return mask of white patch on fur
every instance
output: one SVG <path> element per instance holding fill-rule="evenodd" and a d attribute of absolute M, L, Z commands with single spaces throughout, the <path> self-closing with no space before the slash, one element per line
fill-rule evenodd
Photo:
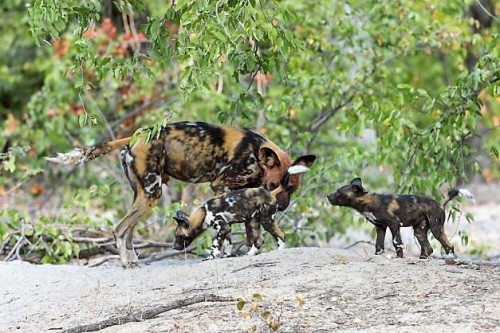
<path fill-rule="evenodd" d="M 475 202 L 475 198 L 474 196 L 469 190 L 461 188 L 462 189 L 458 189 L 459 194 L 460 194 L 465 197 L 469 199 L 473 202 Z"/>
<path fill-rule="evenodd" d="M 227 197 L 225 200 L 227 204 L 231 207 L 236 203 L 236 200 L 232 197 Z"/>
<path fill-rule="evenodd" d="M 246 255 L 251 256 L 253 256 L 257 254 L 258 250 L 253 244 L 251 248 L 249 251 L 248 251 Z"/>
<path fill-rule="evenodd" d="M 129 165 L 134 161 L 134 157 L 127 151 L 126 153 L 125 160 L 127 165 Z"/>
<path fill-rule="evenodd" d="M 457 257 L 453 252 L 451 252 L 447 254 L 445 253 L 443 254 L 443 258 L 454 259 Z"/>
<path fill-rule="evenodd" d="M 87 159 L 84 155 L 82 151 L 79 149 L 73 149 L 73 150 L 67 153 L 57 153 L 57 157 L 45 157 L 46 160 L 56 163 L 65 164 L 67 165 L 82 164 L 87 161 Z"/>
<path fill-rule="evenodd" d="M 220 255 L 220 253 L 218 241 L 217 239 L 214 239 L 212 246 L 212 250 L 210 256 L 213 258 L 219 257 Z"/>
<path fill-rule="evenodd" d="M 371 212 L 362 212 L 362 215 L 366 217 L 370 222 L 374 222 L 378 220 L 376 219 L 375 215 Z"/>
<path fill-rule="evenodd" d="M 153 173 L 148 173 L 147 180 L 152 175 L 156 176 L 156 177 L 155 181 L 151 184 L 149 186 L 145 187 L 145 191 L 151 194 L 156 186 L 160 186 L 161 188 L 161 176 L 157 174 Z"/>
<path fill-rule="evenodd" d="M 206 213 L 205 218 L 203 223 L 203 227 L 205 230 L 209 226 L 213 225 L 213 224 L 215 217 L 214 213 L 208 209 L 207 205 L 204 205 L 204 208 Z"/>
<path fill-rule="evenodd" d="M 292 166 L 288 169 L 288 173 L 292 175 L 292 174 L 296 174 L 303 173 L 309 170 L 311 170 L 310 169 L 302 165 L 295 165 L 293 166 Z"/>
<path fill-rule="evenodd" d="M 234 221 L 234 214 L 227 212 L 224 211 L 224 212 L 217 213 L 215 216 L 221 217 L 226 223 L 230 223 Z"/>
<path fill-rule="evenodd" d="M 226 169 L 230 167 L 231 166 L 225 163 L 217 163 L 215 167 L 215 170 L 219 170 L 217 172 L 219 175 L 223 173 Z"/>
<path fill-rule="evenodd" d="M 231 256 L 232 252 L 232 244 L 226 239 L 224 239 L 223 243 L 224 251 L 224 255 L 227 256 Z"/>
<path fill-rule="evenodd" d="M 280 238 L 279 237 L 277 242 L 278 244 L 278 248 L 276 249 L 281 250 L 285 249 L 286 246 L 284 241 Z"/>
<path fill-rule="evenodd" d="M 397 242 L 393 240 L 394 247 L 396 248 L 400 248 L 404 249 L 405 248 L 404 244 L 400 244 L 396 243 Z"/>

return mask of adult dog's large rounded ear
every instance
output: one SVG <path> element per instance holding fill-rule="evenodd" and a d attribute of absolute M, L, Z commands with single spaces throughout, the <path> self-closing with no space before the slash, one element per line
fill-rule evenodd
<path fill-rule="evenodd" d="M 261 147 L 259 150 L 259 162 L 263 165 L 269 168 L 280 167 L 281 163 L 278 156 L 275 151 L 270 148 L 266 147 Z"/>
<path fill-rule="evenodd" d="M 292 166 L 295 165 L 302 165 L 307 167 L 311 167 L 314 163 L 316 159 L 316 155 L 305 155 L 297 158 L 292 164 Z"/>

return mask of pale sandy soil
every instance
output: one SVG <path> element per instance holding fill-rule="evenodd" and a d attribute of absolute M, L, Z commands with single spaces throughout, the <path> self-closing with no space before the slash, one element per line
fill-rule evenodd
<path fill-rule="evenodd" d="M 133 313 L 137 322 L 128 323 L 116 322 L 101 332 L 274 332 L 328 332 L 500 332 L 500 214 L 498 185 L 490 189 L 481 187 L 478 203 L 464 205 L 464 212 L 474 212 L 475 223 L 447 224 L 447 231 L 459 254 L 459 261 L 446 261 L 440 257 L 440 246 L 434 243 L 435 259 L 417 260 L 419 251 L 410 232 L 405 230 L 405 259 L 396 259 L 373 255 L 373 245 L 360 244 L 347 250 L 332 247 L 343 247 L 347 244 L 338 240 L 323 248 L 297 248 L 265 253 L 252 257 L 225 258 L 210 261 L 167 259 L 126 271 L 115 262 L 92 268 L 73 265 L 35 265 L 19 262 L 0 262 L 0 332 L 62 332 L 82 325 L 98 323 L 110 318 L 123 317 Z M 471 242 L 480 242 L 488 245 L 486 252 L 491 261 L 471 261 L 457 234 L 458 227 L 467 231 Z M 352 232 L 356 240 L 374 241 L 368 233 Z M 157 315 L 149 319 L 141 319 L 156 308 Z M 237 308 L 238 299 L 246 300 L 241 310 Z M 200 302 L 204 296 L 215 302 Z M 389 241 L 385 248 L 392 248 Z"/>
<path fill-rule="evenodd" d="M 152 319 L 109 327 L 102 332 L 270 332 L 269 323 L 274 324 L 278 332 L 429 332 L 500 332 L 500 265 L 470 263 L 458 265 L 440 259 L 420 260 L 414 258 L 388 259 L 382 256 L 361 255 L 351 251 L 322 248 L 295 248 L 282 251 L 273 251 L 252 257 L 227 258 L 209 261 L 191 260 L 166 260 L 127 271 L 115 265 L 91 268 L 65 265 L 56 266 L 46 265 L 40 266 L 17 262 L 0 263 L 0 332 L 60 332 L 81 325 L 95 323 L 111 317 L 142 311 L 199 295 L 214 295 L 230 298 L 220 302 L 203 302 L 164 312 Z M 241 311 L 237 309 L 237 298 L 249 301 Z"/>

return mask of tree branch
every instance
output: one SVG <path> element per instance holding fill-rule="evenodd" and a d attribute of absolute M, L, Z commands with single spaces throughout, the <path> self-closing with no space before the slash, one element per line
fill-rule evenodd
<path fill-rule="evenodd" d="M 95 323 L 82 325 L 67 329 L 62 333 L 71 333 L 92 332 L 101 330 L 110 327 L 120 325 L 131 322 L 139 322 L 153 318 L 163 313 L 176 309 L 199 303 L 212 302 L 234 302 L 237 300 L 231 297 L 220 296 L 212 294 L 204 294 L 202 295 L 194 296 L 180 300 L 176 300 L 167 304 L 158 306 L 145 310 L 141 310 L 129 313 L 130 314 L 114 316 L 104 320 Z"/>
<path fill-rule="evenodd" d="M 310 127 L 309 131 L 311 134 L 311 138 L 306 142 L 304 146 L 307 152 L 309 146 L 310 146 L 317 136 L 322 126 L 333 116 L 339 111 L 343 108 L 351 103 L 355 96 L 352 94 L 344 101 L 337 105 L 327 111 L 321 113 L 314 121 Z"/>

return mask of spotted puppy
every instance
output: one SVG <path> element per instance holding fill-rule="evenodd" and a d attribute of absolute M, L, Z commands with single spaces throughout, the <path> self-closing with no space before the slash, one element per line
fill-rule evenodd
<path fill-rule="evenodd" d="M 450 243 L 444 231 L 445 215 L 444 206 L 455 197 L 460 194 L 473 198 L 472 194 L 468 191 L 463 189 L 453 189 L 449 191 L 447 200 L 442 204 L 430 198 L 414 195 L 404 195 L 380 194 L 368 192 L 364 189 L 360 178 L 355 178 L 349 184 L 340 188 L 335 192 L 326 196 L 331 205 L 353 208 L 366 217 L 376 228 L 376 249 L 375 254 L 382 254 L 384 250 L 384 241 L 387 227 L 391 231 L 395 248 L 398 257 L 403 258 L 403 245 L 400 234 L 400 227 L 413 227 L 414 233 L 421 247 L 420 259 L 428 258 L 432 254 L 433 250 L 428 240 L 427 235 L 429 228 L 437 240 L 441 243 L 447 255 L 454 255 L 454 248 Z"/>
<path fill-rule="evenodd" d="M 283 177 L 279 187 L 271 192 L 264 187 L 234 190 L 225 195 L 211 199 L 198 208 L 189 216 L 184 212 L 180 210 L 174 218 L 178 223 L 175 234 L 174 248 L 181 251 L 210 226 L 218 232 L 213 241 L 211 252 L 207 259 L 211 259 L 221 256 L 230 256 L 232 247 L 231 234 L 231 224 L 244 222 L 247 230 L 247 244 L 250 248 L 248 255 L 255 255 L 261 247 L 262 243 L 261 226 L 273 236 L 278 245 L 278 249 L 282 249 L 285 245 L 283 233 L 276 223 L 274 218 L 278 209 L 277 194 L 290 186 L 291 177 L 300 175 L 308 169 L 315 159 L 312 159 L 290 167 Z"/>
<path fill-rule="evenodd" d="M 47 159 L 54 162 L 69 164 L 84 163 L 122 147 L 122 163 L 127 177 L 134 192 L 134 201 L 132 206 L 114 229 L 115 239 L 123 267 L 136 266 L 138 259 L 133 247 L 133 231 L 140 218 L 147 214 L 158 202 L 162 194 L 162 184 L 167 184 L 170 177 L 192 183 L 210 182 L 215 194 L 223 194 L 235 189 L 263 186 L 271 191 L 278 187 L 280 180 L 292 163 L 287 153 L 266 138 L 255 132 L 248 129 L 214 125 L 201 122 L 179 122 L 163 126 L 156 137 L 145 143 L 141 140 L 137 140 L 134 145 L 130 145 L 132 137 L 129 137 L 90 147 L 79 149 Z M 278 209 L 284 209 L 289 205 L 290 195 L 299 187 L 299 177 L 291 177 L 290 186 L 281 189 L 276 195 Z M 313 155 L 299 157 L 295 163 L 299 163 L 303 159 L 312 159 Z"/>

